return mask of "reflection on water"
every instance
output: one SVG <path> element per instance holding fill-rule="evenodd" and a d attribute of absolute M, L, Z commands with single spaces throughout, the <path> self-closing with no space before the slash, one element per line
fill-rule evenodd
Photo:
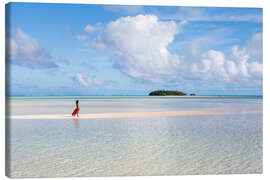
<path fill-rule="evenodd" d="M 223 115 L 190 116 L 168 117 L 116 119 L 63 119 L 25 120 L 15 119 L 11 120 L 10 138 L 11 146 L 11 177 L 53 177 L 76 176 L 111 176 L 134 175 L 172 175 L 195 174 L 254 173 L 262 173 L 262 111 L 248 112 L 242 111 L 237 114 Z M 192 102 L 162 101 L 150 102 L 158 109 L 162 107 L 172 109 L 191 106 Z M 262 107 L 261 99 L 253 100 L 240 100 L 244 107 Z M 116 100 L 103 105 L 103 111 L 116 108 L 112 105 L 117 103 L 119 107 L 126 105 Z M 61 104 L 65 107 L 61 111 L 69 108 L 67 102 L 60 99 L 57 103 Z M 134 108 L 137 101 L 130 99 L 130 105 Z M 83 109 L 88 106 L 82 106 L 81 110 L 90 113 L 92 109 Z M 233 103 L 240 101 L 230 100 L 232 107 L 238 106 Z M 215 106 L 223 104 L 218 99 Z M 89 104 L 95 104 L 94 100 L 89 100 Z M 214 100 L 211 100 L 211 107 L 215 105 Z M 204 107 L 205 101 L 203 100 L 200 108 Z M 40 102 L 40 107 L 44 107 L 44 102 Z M 51 109 L 43 109 L 50 113 Z M 33 102 L 25 102 L 29 105 Z M 194 106 L 199 107 L 198 102 Z M 20 106 L 15 103 L 15 107 Z"/>
<path fill-rule="evenodd" d="M 73 120 L 75 123 L 76 128 L 79 128 L 79 119 L 77 118 L 73 118 Z"/>

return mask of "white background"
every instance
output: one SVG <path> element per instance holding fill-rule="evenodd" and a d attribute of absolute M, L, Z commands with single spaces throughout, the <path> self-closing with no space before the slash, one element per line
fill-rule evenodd
<path fill-rule="evenodd" d="M 205 6 L 228 7 L 259 7 L 263 8 L 263 45 L 264 49 L 263 56 L 263 101 L 264 105 L 263 128 L 263 146 L 264 150 L 263 155 L 263 174 L 234 175 L 218 175 L 174 176 L 130 177 L 101 177 L 79 178 L 71 178 L 74 179 L 107 180 L 126 179 L 130 180 L 151 179 L 157 180 L 164 179 L 208 179 L 270 179 L 270 150 L 269 146 L 270 142 L 269 109 L 269 94 L 270 90 L 269 83 L 270 83 L 269 78 L 270 68 L 269 64 L 270 40 L 269 38 L 270 30 L 269 26 L 270 22 L 270 5 L 269 0 L 165 0 L 143 0 L 139 1 L 133 0 L 64 0 L 31 0 L 33 1 L 25 0 L 14 0 L 11 2 L 33 2 L 62 3 L 73 3 L 96 4 L 119 4 L 142 5 L 167 5 L 190 6 Z M 0 48 L 0 93 L 0 164 L 0 179 L 8 179 L 5 175 L 5 4 L 10 1 L 2 0 L 0 10 L 0 37 L 1 41 Z M 53 180 L 54 178 L 49 179 Z"/>

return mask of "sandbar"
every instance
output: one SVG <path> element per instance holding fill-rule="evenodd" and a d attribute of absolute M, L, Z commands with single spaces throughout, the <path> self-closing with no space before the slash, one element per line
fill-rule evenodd
<path fill-rule="evenodd" d="M 152 112 L 128 112 L 106 113 L 102 113 L 84 114 L 80 114 L 78 118 L 81 119 L 91 119 L 110 118 L 138 118 L 149 117 L 147 118 L 156 117 L 161 117 L 182 116 L 191 116 L 208 115 L 229 114 L 233 114 L 242 111 L 260 111 L 263 109 L 261 108 L 216 108 L 212 109 L 207 109 L 185 110 L 172 111 Z M 40 114 L 36 115 L 18 115 L 8 116 L 8 118 L 13 119 L 68 119 L 75 118 L 68 114 Z"/>

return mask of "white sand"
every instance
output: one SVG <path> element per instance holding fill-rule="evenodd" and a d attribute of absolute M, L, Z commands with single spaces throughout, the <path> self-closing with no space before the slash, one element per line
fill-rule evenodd
<path fill-rule="evenodd" d="M 88 119 L 107 118 L 130 118 L 151 117 L 159 117 L 180 116 L 186 116 L 207 115 L 228 114 L 230 114 L 235 113 L 241 111 L 260 111 L 263 109 L 261 108 L 218 108 L 214 109 L 204 109 L 196 110 L 176 111 L 152 112 L 133 112 L 113 113 L 92 114 L 81 114 L 79 115 L 79 119 Z M 75 118 L 68 114 L 54 114 L 46 115 L 48 114 L 45 114 L 41 115 L 23 115 L 9 116 L 9 118 L 14 119 L 66 119 Z"/>

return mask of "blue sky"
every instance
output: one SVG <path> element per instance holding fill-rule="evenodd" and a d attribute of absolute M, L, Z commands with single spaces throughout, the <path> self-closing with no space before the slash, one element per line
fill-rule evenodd
<path fill-rule="evenodd" d="M 8 3 L 6 41 L 8 51 L 6 61 L 9 65 L 10 71 L 9 86 L 11 95 L 145 95 L 154 90 L 161 89 L 176 90 L 203 95 L 240 94 L 262 94 L 262 9 L 256 8 L 175 7 L 151 6 L 89 5 L 63 4 L 14 3 Z"/>

